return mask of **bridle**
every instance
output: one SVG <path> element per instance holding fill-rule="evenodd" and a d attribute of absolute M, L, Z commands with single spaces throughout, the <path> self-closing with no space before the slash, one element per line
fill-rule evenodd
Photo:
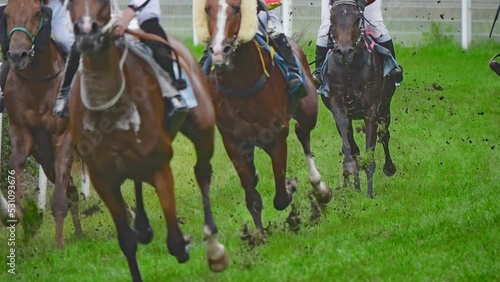
<path fill-rule="evenodd" d="M 29 59 L 28 64 L 31 63 L 36 53 L 35 54 L 36 37 L 45 24 L 45 19 L 43 13 L 43 9 L 40 18 L 40 22 L 37 29 L 33 35 L 29 30 L 22 26 L 17 26 L 12 29 L 8 34 L 8 38 L 9 44 L 12 36 L 16 31 L 21 32 L 28 36 L 30 40 L 31 44 L 31 48 L 28 52 L 28 57 Z M 64 68 L 64 65 L 61 69 L 53 74 L 41 78 L 35 77 L 36 78 L 31 77 L 27 77 L 23 75 L 19 72 L 14 69 L 14 71 L 17 75 L 23 79 L 33 81 L 41 81 L 50 80 L 56 77 L 61 73 Z M 41 2 L 41 6 L 44 6 L 43 2 Z"/>
<path fill-rule="evenodd" d="M 334 1 L 330 10 L 330 16 L 332 13 L 334 8 L 341 5 L 351 5 L 356 7 L 359 11 L 360 15 L 359 26 L 360 34 L 356 41 L 355 42 L 354 47 L 355 45 L 355 52 L 357 51 L 360 44 L 364 38 L 366 33 L 365 28 L 365 22 L 366 18 L 364 16 L 363 10 L 358 4 L 355 0 L 341 0 L 339 1 Z M 335 51 L 339 49 L 339 46 L 332 33 L 332 29 L 330 28 L 328 35 L 329 38 L 333 44 L 332 50 Z M 332 24 L 331 19 L 330 20 L 330 24 Z"/>

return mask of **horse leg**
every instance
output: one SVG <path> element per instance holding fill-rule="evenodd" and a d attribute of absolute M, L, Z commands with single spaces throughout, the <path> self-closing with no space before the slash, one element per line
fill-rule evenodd
<path fill-rule="evenodd" d="M 205 127 L 199 126 L 188 117 L 184 126 L 181 130 L 194 144 L 197 156 L 197 161 L 194 168 L 196 179 L 201 191 L 204 213 L 204 226 L 203 230 L 207 244 L 207 255 L 210 269 L 214 272 L 221 272 L 227 267 L 228 261 L 228 255 L 223 244 L 220 244 L 217 238 L 218 230 L 213 217 L 210 200 L 210 188 L 212 173 L 212 167 L 210 162 L 213 156 L 214 148 L 214 126 L 208 126 Z"/>
<path fill-rule="evenodd" d="M 356 190 L 360 191 L 360 185 L 358 165 L 355 157 L 359 154 L 359 149 L 354 140 L 352 125 L 352 121 L 348 117 L 345 110 L 340 101 L 336 101 L 335 97 L 331 97 L 328 103 L 328 107 L 332 113 L 334 117 L 335 123 L 342 140 L 342 150 L 344 157 L 343 162 L 343 166 L 344 186 L 347 186 L 349 175 L 354 175 L 354 185 Z"/>
<path fill-rule="evenodd" d="M 273 170 L 275 181 L 275 185 L 276 191 L 274 201 L 274 206 L 276 210 L 283 210 L 287 208 L 290 204 L 292 200 L 292 196 L 296 189 L 293 185 L 287 185 L 286 175 L 287 165 L 287 149 L 286 134 L 277 134 L 275 137 L 275 141 L 270 146 L 265 148 L 266 153 L 271 157 L 272 161 Z"/>
<path fill-rule="evenodd" d="M 68 194 L 71 194 L 70 189 L 70 176 L 73 157 L 71 147 L 72 142 L 70 133 L 67 132 L 62 135 L 57 136 L 54 141 L 55 147 L 55 173 L 56 177 L 55 182 L 55 187 L 52 199 L 52 203 L 51 205 L 52 211 L 56 224 L 55 239 L 57 248 L 62 248 L 64 245 L 64 235 L 63 231 L 64 227 L 64 219 L 66 218 L 68 210 Z M 81 232 L 81 226 L 77 225 L 74 219 L 75 231 L 76 233 Z M 70 197 L 74 197 L 72 194 Z"/>
<path fill-rule="evenodd" d="M 80 236 L 83 234 L 81 224 L 79 213 L 79 195 L 77 187 L 75 186 L 73 181 L 71 177 L 70 180 L 67 192 L 67 198 L 69 201 L 69 206 L 72 217 L 73 224 L 75 229 L 75 234 L 76 236 Z"/>
<path fill-rule="evenodd" d="M 170 159 L 167 159 L 163 166 L 153 175 L 153 185 L 156 189 L 157 194 L 167 223 L 167 247 L 170 254 L 176 257 L 177 261 L 180 263 L 186 263 L 189 259 L 189 250 L 191 238 L 187 236 L 184 237 L 179 227 L 177 220 L 176 207 L 175 202 L 174 183 L 171 169 L 169 163 Z"/>
<path fill-rule="evenodd" d="M 258 182 L 258 175 L 254 163 L 254 152 L 255 146 L 248 144 L 248 147 L 237 146 L 240 144 L 246 144 L 236 140 L 223 136 L 223 141 L 226 151 L 234 166 L 240 179 L 240 182 L 245 191 L 245 195 L 246 205 L 254 221 L 256 227 L 263 236 L 264 232 L 261 215 L 263 206 L 261 195 L 256 189 Z"/>
<path fill-rule="evenodd" d="M 10 139 L 11 147 L 11 154 L 9 162 L 11 167 L 14 171 L 14 175 L 13 175 L 15 183 L 14 185 L 15 191 L 15 199 L 14 201 L 16 213 L 15 216 L 16 219 L 21 219 L 22 214 L 20 205 L 23 199 L 22 175 L 25 165 L 26 160 L 30 153 L 32 152 L 34 143 L 32 136 L 28 130 L 12 125 L 10 125 L 9 130 Z"/>
<path fill-rule="evenodd" d="M 142 189 L 142 181 L 134 181 L 136 200 L 136 214 L 134 222 L 134 228 L 137 234 L 138 241 L 143 244 L 147 244 L 150 243 L 153 237 L 153 230 L 151 227 L 144 207 Z"/>
<path fill-rule="evenodd" d="M 308 167 L 309 175 L 309 181 L 313 187 L 313 193 L 318 202 L 326 204 L 331 200 L 332 196 L 332 192 L 330 188 L 322 181 L 321 176 L 315 164 L 310 147 L 310 132 L 314 129 L 316 122 L 316 116 L 306 117 L 301 109 L 297 113 L 297 118 L 298 123 L 296 123 L 295 128 L 295 133 L 303 148 L 304 154 L 305 154 Z"/>
<path fill-rule="evenodd" d="M 388 176 L 393 176 L 396 172 L 396 168 L 393 162 L 391 157 L 389 148 L 390 134 L 389 127 L 391 122 L 390 105 L 390 99 L 385 105 L 381 107 L 381 111 L 379 120 L 379 124 L 378 135 L 381 141 L 383 147 L 385 158 L 385 162 L 383 168 L 384 174 Z"/>
<path fill-rule="evenodd" d="M 367 160 L 365 170 L 367 177 L 368 188 L 367 189 L 367 193 L 370 198 L 374 198 L 373 187 L 373 177 L 375 170 L 376 166 L 375 161 L 375 155 L 374 155 L 377 138 L 377 124 L 378 126 L 376 115 L 377 108 L 373 105 L 365 114 L 366 139 L 366 153 Z"/>
<path fill-rule="evenodd" d="M 136 233 L 130 227 L 127 217 L 127 212 L 125 204 L 120 188 L 120 182 L 111 182 L 109 177 L 100 174 L 89 168 L 89 173 L 91 181 L 97 193 L 106 205 L 112 216 L 117 231 L 117 235 L 120 247 L 123 253 L 126 258 L 133 281 L 136 282 L 142 281 L 137 262 L 136 255 L 138 240 Z"/>
<path fill-rule="evenodd" d="M 82 168 L 81 175 L 81 193 L 84 200 L 88 199 L 90 195 L 90 182 L 86 165 L 82 162 L 81 167 Z"/>

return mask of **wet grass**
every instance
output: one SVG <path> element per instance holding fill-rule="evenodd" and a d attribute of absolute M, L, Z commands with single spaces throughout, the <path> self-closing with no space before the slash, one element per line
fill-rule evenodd
<path fill-rule="evenodd" d="M 500 281 L 499 240 L 500 198 L 498 194 L 499 185 L 500 101 L 500 79 L 487 66 L 488 61 L 500 48 L 498 44 L 475 46 L 465 53 L 456 45 L 447 44 L 419 47 L 398 48 L 398 59 L 405 69 L 405 81 L 397 91 L 392 104 L 391 145 L 393 158 L 398 170 L 395 176 L 388 178 L 382 173 L 383 155 L 381 145 L 376 150 L 375 199 L 366 198 L 366 177 L 362 174 L 362 193 L 355 192 L 353 187 L 342 188 L 340 140 L 330 113 L 321 104 L 318 126 L 313 135 L 312 146 L 317 164 L 324 179 L 334 190 L 333 200 L 324 209 L 310 203 L 306 163 L 299 143 L 293 133 L 289 139 L 289 176 L 297 176 L 300 184 L 292 206 L 280 213 L 273 209 L 274 184 L 270 159 L 261 151 L 257 151 L 256 164 L 260 174 L 259 190 L 264 200 L 263 224 L 268 225 L 269 235 L 267 244 L 250 247 L 246 238 L 256 230 L 245 206 L 243 189 L 218 137 L 213 164 L 212 205 L 221 240 L 229 251 L 230 264 L 225 272 L 218 274 L 209 273 L 202 236 L 203 214 L 200 195 L 193 174 L 195 156 L 192 145 L 181 135 L 174 143 L 175 154 L 173 162 L 178 212 L 184 232 L 192 235 L 194 241 L 190 261 L 181 266 L 166 250 L 166 225 L 153 189 L 145 189 L 145 204 L 155 233 L 151 244 L 139 247 L 137 255 L 144 281 L 336 281 L 356 280 L 385 281 Z M 92 198 L 81 204 L 84 237 L 75 239 L 70 217 L 66 221 L 66 248 L 58 251 L 54 246 L 54 223 L 49 206 L 38 234 L 27 243 L 23 242 L 21 228 L 17 228 L 16 275 L 7 274 L 7 229 L 0 228 L 0 256 L 4 262 L 0 268 L 0 281 L 130 281 L 129 270 L 117 243 L 114 226 L 106 208 L 92 190 Z M 122 187 L 127 201 L 134 205 L 132 185 L 128 183 Z M 364 144 L 362 132 L 355 135 L 361 148 Z M 314 50 L 307 46 L 311 62 Z"/>

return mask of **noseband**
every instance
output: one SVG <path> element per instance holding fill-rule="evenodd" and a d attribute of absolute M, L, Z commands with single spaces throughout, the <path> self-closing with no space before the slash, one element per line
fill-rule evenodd
<path fill-rule="evenodd" d="M 365 19 L 363 11 L 356 1 L 354 0 L 339 0 L 341 1 L 337 1 L 333 2 L 330 12 L 330 16 L 332 13 L 334 8 L 341 5 L 350 5 L 354 6 L 359 10 L 360 16 L 360 21 L 359 26 L 360 34 L 356 41 L 354 45 L 356 53 L 359 45 L 363 39 L 365 35 L 365 25 L 364 23 L 366 19 Z M 330 27 L 330 30 L 328 34 L 329 39 L 333 42 L 333 46 L 332 50 L 335 51 L 339 49 L 338 43 L 335 39 L 332 34 L 332 30 Z M 331 19 L 330 20 L 330 24 L 332 24 Z"/>

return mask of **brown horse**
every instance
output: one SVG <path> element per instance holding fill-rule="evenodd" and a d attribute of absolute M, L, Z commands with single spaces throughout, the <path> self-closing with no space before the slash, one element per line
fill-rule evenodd
<path fill-rule="evenodd" d="M 174 185 L 170 163 L 173 153 L 172 142 L 175 131 L 166 131 L 165 107 L 160 86 L 149 65 L 141 58 L 129 50 L 123 38 L 117 38 L 109 32 L 111 26 L 110 1 L 94 0 L 74 0 L 68 5 L 74 26 L 77 45 L 81 53 L 80 71 L 75 80 L 69 102 L 70 124 L 76 148 L 87 165 L 91 181 L 95 189 L 110 211 L 117 231 L 119 244 L 126 258 L 134 281 L 142 281 L 136 259 L 137 243 L 150 243 L 153 234 L 142 203 L 141 183 L 146 182 L 155 187 L 167 224 L 167 246 L 170 254 L 176 257 L 181 264 L 189 259 L 190 239 L 182 233 L 177 222 Z M 211 271 L 221 271 L 225 269 L 228 259 L 224 246 L 217 241 L 217 228 L 213 219 L 209 195 L 211 176 L 211 160 L 214 148 L 215 114 L 209 96 L 204 76 L 195 58 L 188 49 L 170 36 L 170 45 L 179 55 L 183 71 L 189 78 L 199 105 L 190 109 L 186 116 L 175 120 L 171 128 L 177 128 L 193 142 L 197 155 L 197 162 L 194 169 L 202 195 L 205 218 L 204 233 L 207 240 L 207 254 Z M 125 204 L 120 188 L 125 179 L 134 179 L 138 208 L 133 231 L 129 225 Z"/>
<path fill-rule="evenodd" d="M 316 125 L 318 112 L 318 100 L 312 76 L 304 53 L 296 43 L 288 39 L 305 73 L 305 89 L 308 93 L 303 99 L 289 95 L 285 76 L 276 66 L 273 71 L 266 71 L 273 63 L 269 53 L 262 50 L 260 45 L 253 39 L 257 29 L 257 0 L 196 0 L 195 5 L 196 30 L 200 40 L 209 44 L 209 51 L 212 55 L 212 61 L 215 67 L 208 78 L 210 90 L 215 108 L 218 128 L 221 134 L 226 151 L 238 174 L 246 195 L 246 205 L 253 218 L 256 228 L 264 235 L 261 216 L 262 208 L 262 199 L 256 188 L 258 181 L 258 175 L 254 163 L 254 149 L 259 146 L 271 157 L 275 181 L 274 208 L 283 211 L 291 202 L 295 183 L 286 179 L 287 163 L 287 137 L 289 133 L 289 122 L 292 117 L 297 121 L 295 132 L 303 147 L 309 170 L 309 180 L 313 187 L 313 191 L 319 202 L 326 203 L 331 199 L 331 191 L 323 182 L 314 162 L 310 147 L 310 133 Z"/>
<path fill-rule="evenodd" d="M 333 113 L 337 128 L 342 138 L 342 151 L 344 155 L 343 165 L 345 186 L 350 174 L 354 175 L 355 188 L 360 191 L 359 169 L 364 168 L 367 175 L 368 182 L 367 195 L 373 198 L 373 176 L 375 169 L 374 153 L 378 134 L 381 140 L 385 154 L 384 173 L 389 176 L 395 175 L 396 169 L 390 155 L 389 148 L 390 103 L 395 90 L 395 83 L 384 78 L 382 58 L 378 52 L 369 52 L 365 45 L 364 40 L 368 40 L 364 32 L 364 19 L 362 15 L 365 5 L 365 0 L 334 0 L 331 11 L 331 27 L 330 34 L 333 39 L 334 46 L 332 51 L 328 53 L 327 76 L 327 82 L 330 90 L 328 97 L 322 96 L 324 105 Z M 360 152 L 353 135 L 352 121 L 358 119 L 364 119 L 366 139 L 366 154 L 363 168 L 360 159 Z"/>
<path fill-rule="evenodd" d="M 6 111 L 9 117 L 9 134 L 12 151 L 10 158 L 10 164 L 15 173 L 15 188 L 17 217 L 22 219 L 22 213 L 20 207 L 23 195 L 22 174 L 27 157 L 32 154 L 38 163 L 40 163 L 47 177 L 55 186 L 52 202 L 52 211 L 56 221 L 56 247 L 64 246 L 63 236 L 64 219 L 68 210 L 67 195 L 70 199 L 71 211 L 76 234 L 82 233 L 78 212 L 78 193 L 70 177 L 72 160 L 71 145 L 71 137 L 65 120 L 53 116 L 52 111 L 62 78 L 64 63 L 62 56 L 58 48 L 50 38 L 51 26 L 51 10 L 44 7 L 42 2 L 36 1 L 11 0 L 6 4 L 2 21 L 2 49 L 7 50 L 7 56 L 10 69 L 4 89 Z"/>

